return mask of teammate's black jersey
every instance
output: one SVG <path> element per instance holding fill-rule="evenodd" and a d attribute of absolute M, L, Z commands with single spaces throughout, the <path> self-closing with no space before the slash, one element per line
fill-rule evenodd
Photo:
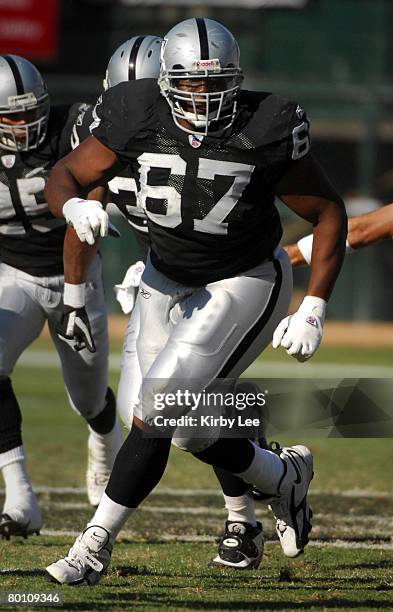
<path fill-rule="evenodd" d="M 236 119 L 232 128 L 222 137 L 191 135 L 178 128 L 173 121 L 170 108 L 154 80 L 144 79 L 138 81 L 122 83 L 104 93 L 98 102 L 93 113 L 92 135 L 114 151 L 123 163 L 130 163 L 138 185 L 139 199 L 147 214 L 153 266 L 174 280 L 190 285 L 202 285 L 245 271 L 271 255 L 282 235 L 280 219 L 274 203 L 276 184 L 292 161 L 306 155 L 309 150 L 308 122 L 303 111 L 297 104 L 269 93 L 242 91 L 239 96 Z"/>
<path fill-rule="evenodd" d="M 71 151 L 70 139 L 72 126 L 79 111 L 80 105 L 76 105 L 56 106 L 51 108 L 45 141 L 34 150 L 20 153 L 10 151 L 0 148 L 0 258 L 2 262 L 36 276 L 49 276 L 63 273 L 63 243 L 65 231 L 65 220 L 55 218 L 49 211 L 43 192 L 50 170 L 57 160 Z"/>
<path fill-rule="evenodd" d="M 144 210 L 139 204 L 137 198 L 137 185 L 133 174 L 134 168 L 127 164 L 121 174 L 113 178 L 108 184 L 108 193 L 107 200 L 115 204 L 121 212 L 126 218 L 134 232 L 137 239 L 142 245 L 146 246 L 148 238 L 147 216 Z M 87 137 L 91 135 L 90 128 L 94 121 L 92 113 L 94 108 L 92 105 L 84 105 L 81 109 L 72 131 L 72 147 L 74 148 Z"/>

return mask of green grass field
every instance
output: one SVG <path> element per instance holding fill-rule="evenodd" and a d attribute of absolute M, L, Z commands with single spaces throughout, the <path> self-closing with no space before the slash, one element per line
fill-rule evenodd
<path fill-rule="evenodd" d="M 249 610 L 253 609 L 282 610 L 350 610 L 393 609 L 393 492 L 393 447 L 391 439 L 327 439 L 312 437 L 300 440 L 309 445 L 315 455 L 315 476 L 311 492 L 314 520 L 311 542 L 304 555 L 296 560 L 285 560 L 275 539 L 273 521 L 264 506 L 258 506 L 258 515 L 264 526 L 266 541 L 264 561 L 258 570 L 246 572 L 208 567 L 225 519 L 223 504 L 211 469 L 173 448 L 166 473 L 158 488 L 129 521 L 114 550 L 112 566 L 98 587 L 73 589 L 48 584 L 43 578 L 43 568 L 64 554 L 92 514 L 84 492 L 84 473 L 86 457 L 86 428 L 83 422 L 67 405 L 59 371 L 45 341 L 32 346 L 14 373 L 14 385 L 23 410 L 25 443 L 31 476 L 37 490 L 45 521 L 41 536 L 0 542 L 0 591 L 61 592 L 65 610 Z M 391 350 L 323 349 L 307 367 L 311 377 L 326 369 L 333 375 L 354 375 L 393 376 Z M 260 374 L 264 362 L 271 377 L 294 366 L 285 354 L 268 350 L 251 372 Z M 117 358 L 113 356 L 110 383 L 116 388 L 118 375 Z"/>

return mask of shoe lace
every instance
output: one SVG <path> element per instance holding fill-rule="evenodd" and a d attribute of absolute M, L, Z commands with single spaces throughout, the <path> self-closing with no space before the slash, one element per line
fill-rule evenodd
<path fill-rule="evenodd" d="M 86 566 L 86 560 L 85 555 L 89 554 L 93 556 L 89 549 L 86 545 L 81 542 L 77 542 L 70 550 L 65 560 L 79 571 L 85 570 Z"/>

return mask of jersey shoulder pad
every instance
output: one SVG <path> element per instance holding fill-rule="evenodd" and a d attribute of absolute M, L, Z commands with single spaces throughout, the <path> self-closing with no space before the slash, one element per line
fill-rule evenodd
<path fill-rule="evenodd" d="M 244 97 L 241 101 L 240 108 L 245 110 L 250 117 L 244 132 L 249 133 L 257 147 L 269 145 L 276 143 L 287 141 L 289 157 L 295 159 L 307 153 L 310 147 L 309 134 L 309 122 L 303 108 L 293 101 L 268 92 L 256 92 L 244 91 Z"/>
<path fill-rule="evenodd" d="M 62 108 L 63 115 L 62 116 L 62 122 L 58 148 L 58 156 L 59 158 L 63 157 L 72 150 L 71 138 L 73 127 L 78 115 L 82 109 L 90 105 L 81 102 L 59 108 L 59 112 Z"/>
<path fill-rule="evenodd" d="M 71 133 L 71 146 L 73 150 L 84 140 L 91 135 L 90 132 L 90 127 L 93 122 L 93 115 L 92 115 L 94 106 L 91 104 L 84 103 L 80 104 L 76 104 L 72 114 L 73 122 Z"/>
<path fill-rule="evenodd" d="M 148 132 L 156 128 L 158 120 L 156 112 L 157 103 L 161 96 L 159 88 L 155 79 L 141 79 L 135 81 L 123 82 L 109 89 L 100 96 L 93 111 L 93 123 L 90 127 L 91 134 L 107 146 L 116 151 L 123 151 L 129 140 L 144 138 Z"/>

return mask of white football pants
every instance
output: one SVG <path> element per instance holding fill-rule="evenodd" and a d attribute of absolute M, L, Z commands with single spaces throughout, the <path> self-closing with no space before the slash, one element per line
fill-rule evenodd
<path fill-rule="evenodd" d="M 133 413 L 148 424 L 156 416 L 155 399 L 158 394 L 175 393 L 178 389 L 198 393 L 205 389 L 217 378 L 237 378 L 269 344 L 276 326 L 286 316 L 292 291 L 292 270 L 288 256 L 282 248 L 277 247 L 273 261 L 264 261 L 260 265 L 237 276 L 195 288 L 184 286 L 169 279 L 154 268 L 149 260 L 142 278 L 135 308 L 130 319 L 125 338 L 118 398 L 119 411 L 125 424 L 130 427 Z M 174 443 L 185 450 L 195 452 L 209 446 L 219 438 L 219 428 L 213 426 L 204 436 L 203 440 L 186 440 L 179 431 L 174 434 Z M 161 413 L 175 418 L 183 414 L 179 406 L 167 407 Z"/>
<path fill-rule="evenodd" d="M 19 357 L 32 342 L 38 337 L 47 321 L 51 337 L 60 358 L 64 382 L 71 406 L 87 419 L 93 418 L 103 410 L 108 382 L 108 344 L 107 315 L 102 281 L 100 256 L 97 256 L 92 263 L 86 283 L 86 308 L 97 350 L 94 354 L 85 349 L 79 352 L 74 351 L 56 335 L 55 326 L 60 320 L 63 308 L 62 296 L 64 283 L 64 276 L 36 277 L 0 262 L 0 377 L 9 377 Z"/>

